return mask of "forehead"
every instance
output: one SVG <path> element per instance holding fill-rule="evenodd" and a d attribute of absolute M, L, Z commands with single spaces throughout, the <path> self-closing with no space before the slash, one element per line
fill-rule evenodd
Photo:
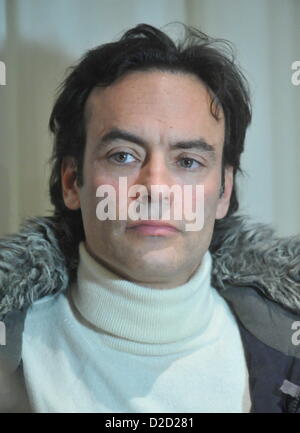
<path fill-rule="evenodd" d="M 211 112 L 212 97 L 203 83 L 195 75 L 179 72 L 145 71 L 141 72 L 131 72 L 115 82 L 111 85 L 104 88 L 94 88 L 88 98 L 85 113 L 88 133 L 95 134 L 103 132 L 112 127 L 121 127 L 150 136 L 156 132 L 161 136 L 172 135 L 176 138 L 183 138 L 188 135 L 192 138 L 197 135 L 201 135 L 208 140 L 223 143 L 224 135 L 224 122 L 222 108 L 218 110 L 219 121 L 215 119 Z"/>

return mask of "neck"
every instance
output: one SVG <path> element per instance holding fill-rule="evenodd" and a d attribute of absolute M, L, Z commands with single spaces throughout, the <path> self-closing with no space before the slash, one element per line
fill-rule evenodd
<path fill-rule="evenodd" d="M 188 282 L 193 276 L 201 264 L 201 262 L 196 263 L 193 265 L 182 270 L 178 273 L 177 269 L 172 272 L 171 271 L 167 277 L 161 277 L 158 275 L 149 275 L 145 273 L 142 277 L 135 277 L 132 273 L 126 272 L 126 270 L 121 269 L 109 262 L 100 258 L 94 254 L 86 243 L 84 243 L 84 247 L 87 252 L 93 259 L 93 260 L 113 273 L 121 278 L 141 286 L 156 289 L 170 289 L 178 287 Z"/>

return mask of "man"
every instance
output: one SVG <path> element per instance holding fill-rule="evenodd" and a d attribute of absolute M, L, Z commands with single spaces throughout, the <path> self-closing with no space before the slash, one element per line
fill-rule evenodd
<path fill-rule="evenodd" d="M 300 353 L 297 335 L 300 309 L 298 239 L 278 240 L 267 226 L 248 224 L 234 214 L 238 208 L 235 180 L 240 164 L 246 130 L 252 116 L 246 81 L 232 59 L 205 35 L 194 29 L 187 29 L 187 38 L 176 46 L 167 35 L 151 26 L 142 24 L 128 31 L 119 41 L 101 46 L 87 53 L 65 80 L 51 115 L 50 128 L 55 137 L 49 193 L 55 209 L 53 217 L 37 218 L 27 222 L 20 233 L 1 241 L 1 289 L 0 317 L 6 328 L 6 345 L 1 345 L 2 411 L 72 412 L 300 412 Z M 169 195 L 170 219 L 163 211 L 164 195 L 155 195 L 152 186 L 176 187 L 179 194 L 189 185 L 188 202 L 176 203 L 177 194 Z M 187 214 L 176 220 L 174 210 L 197 208 L 195 218 L 204 210 L 203 220 L 198 230 L 187 230 Z M 128 211 L 134 207 L 137 215 L 142 209 L 158 211 L 157 218 L 136 218 Z M 128 200 L 122 210 L 119 202 L 125 195 Z M 119 183 L 126 180 L 125 194 Z"/>

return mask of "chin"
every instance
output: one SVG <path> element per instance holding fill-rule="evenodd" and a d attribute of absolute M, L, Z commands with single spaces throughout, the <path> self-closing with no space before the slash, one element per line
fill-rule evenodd
<path fill-rule="evenodd" d="M 161 254 L 160 252 L 147 252 L 144 256 L 137 258 L 138 267 L 140 272 L 155 275 L 162 274 L 169 278 L 174 272 L 174 271 L 178 271 L 179 264 L 175 257 L 171 257 L 167 254 L 165 252 Z"/>

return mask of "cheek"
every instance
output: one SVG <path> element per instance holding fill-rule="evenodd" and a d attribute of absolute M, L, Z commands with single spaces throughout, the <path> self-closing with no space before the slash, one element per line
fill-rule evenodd
<path fill-rule="evenodd" d="M 118 182 L 118 177 L 113 176 L 104 169 L 96 164 L 91 168 L 90 172 L 86 171 L 87 174 L 85 178 L 86 180 L 85 186 L 87 195 L 94 198 L 94 201 L 98 201 L 100 199 L 96 195 L 97 189 L 101 186 L 105 187 L 106 185 L 113 188 L 118 194 L 119 187 Z"/>
<path fill-rule="evenodd" d="M 204 211 L 205 219 L 209 218 L 213 214 L 215 217 L 219 197 L 220 195 L 220 189 L 219 178 L 214 178 L 210 180 L 212 181 L 206 182 L 205 181 L 204 188 Z"/>
<path fill-rule="evenodd" d="M 81 210 L 84 218 L 92 223 L 96 218 L 99 224 L 102 221 L 98 221 L 96 212 L 97 206 L 103 196 L 97 196 L 97 191 L 99 187 L 108 185 L 112 187 L 118 194 L 118 180 L 111 178 L 103 173 L 100 173 L 92 168 L 91 170 L 86 169 L 84 179 L 83 185 L 80 189 L 80 194 Z"/>

